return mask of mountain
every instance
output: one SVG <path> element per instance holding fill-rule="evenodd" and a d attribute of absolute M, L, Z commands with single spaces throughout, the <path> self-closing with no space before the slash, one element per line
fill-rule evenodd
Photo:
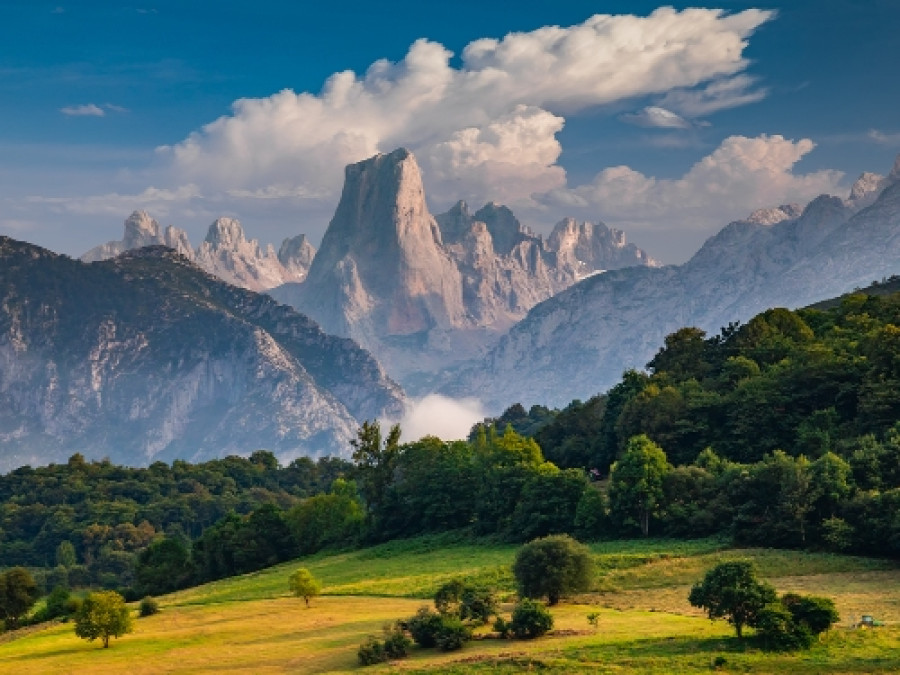
<path fill-rule="evenodd" d="M 126 220 L 123 239 L 95 247 L 80 257 L 83 262 L 93 262 L 112 258 L 124 252 L 154 245 L 163 245 L 175 250 L 208 272 L 231 284 L 256 291 L 264 291 L 285 283 L 304 281 L 316 251 L 303 234 L 284 240 L 277 254 L 271 244 L 262 249 L 257 240 L 247 240 L 240 221 L 230 218 L 219 218 L 211 224 L 205 239 L 196 250 L 192 249 L 186 233 L 182 230 L 169 226 L 164 229 L 144 211 L 136 211 Z"/>
<path fill-rule="evenodd" d="M 159 245 L 126 252 L 113 259 L 88 264 L 0 236 L 0 470 L 28 463 L 60 462 L 75 452 L 133 465 L 177 458 L 196 460 L 269 448 L 285 461 L 296 456 L 346 453 L 360 420 L 400 415 L 404 396 L 398 386 L 386 377 L 375 359 L 350 340 L 326 335 L 313 321 L 263 295 L 229 285 L 202 271 L 183 256 Z"/>
<path fill-rule="evenodd" d="M 770 307 L 801 307 L 900 272 L 900 156 L 891 173 L 885 177 L 865 173 L 854 186 L 847 200 L 821 195 L 802 209 L 792 204 L 758 211 L 745 220 L 731 223 L 713 237 L 684 265 L 663 267 L 635 266 L 590 277 L 536 306 L 473 367 L 456 376 L 443 388 L 446 394 L 480 397 L 490 410 L 498 411 L 515 402 L 561 406 L 576 398 L 585 399 L 614 385 L 626 368 L 642 368 L 662 345 L 666 335 L 684 326 L 696 326 L 712 334 L 733 321 L 743 321 Z"/>
<path fill-rule="evenodd" d="M 371 351 L 392 375 L 412 391 L 426 391 L 438 373 L 479 355 L 535 304 L 550 297 L 589 274 L 630 265 L 656 265 L 648 255 L 624 241 L 622 233 L 597 224 L 562 221 L 547 241 L 523 227 L 508 208 L 491 203 L 474 213 L 461 201 L 446 213 L 433 216 L 428 210 L 419 167 L 412 153 L 402 148 L 347 166 L 342 196 L 305 281 L 271 289 L 270 294 L 316 319 L 326 331 L 351 337 Z"/>

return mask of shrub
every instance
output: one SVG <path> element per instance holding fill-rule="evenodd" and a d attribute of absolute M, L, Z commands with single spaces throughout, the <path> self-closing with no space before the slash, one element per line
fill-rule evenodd
<path fill-rule="evenodd" d="M 395 624 L 393 627 L 386 629 L 386 635 L 383 646 L 384 654 L 391 659 L 398 659 L 407 657 L 409 650 L 412 645 L 412 640 L 408 637 L 400 626 Z"/>
<path fill-rule="evenodd" d="M 434 612 L 426 606 L 422 606 L 415 615 L 406 622 L 406 627 L 415 642 L 422 647 L 434 647 L 437 643 L 436 639 L 438 633 L 442 626 L 442 618 L 440 614 Z"/>
<path fill-rule="evenodd" d="M 150 596 L 146 596 L 141 601 L 139 607 L 139 615 L 142 617 L 147 617 L 159 613 L 160 610 L 159 605 L 157 600 Z"/>
<path fill-rule="evenodd" d="M 436 646 L 442 651 L 454 651 L 462 648 L 465 642 L 471 639 L 471 631 L 463 623 L 459 618 L 451 616 L 443 616 L 440 620 L 441 622 L 440 627 L 435 637 Z"/>
<path fill-rule="evenodd" d="M 781 599 L 781 603 L 789 610 L 795 623 L 804 626 L 812 635 L 816 636 L 830 629 L 833 624 L 839 622 L 839 616 L 831 599 L 815 596 L 801 596 L 797 594 L 785 594 Z"/>
<path fill-rule="evenodd" d="M 68 589 L 61 586 L 57 586 L 51 591 L 46 600 L 43 618 L 48 620 L 58 617 L 64 617 L 67 613 L 67 605 L 70 598 L 70 593 Z"/>
<path fill-rule="evenodd" d="M 493 629 L 498 632 L 501 638 L 508 638 L 511 631 L 511 627 L 509 622 L 502 618 L 503 617 L 498 616 L 495 621 L 493 625 Z"/>
<path fill-rule="evenodd" d="M 365 666 L 386 662 L 390 657 L 386 654 L 383 643 L 371 635 L 359 648 L 357 654 L 360 665 Z"/>
<path fill-rule="evenodd" d="M 469 585 L 458 579 L 446 583 L 439 588 L 434 597 L 435 606 L 442 615 L 452 615 L 457 616 L 462 620 L 482 624 L 488 623 L 491 616 L 495 615 L 497 610 L 497 601 L 494 593 L 491 589 Z"/>
<path fill-rule="evenodd" d="M 517 554 L 512 568 L 519 588 L 520 595 L 530 598 L 540 598 L 546 596 L 550 605 L 556 605 L 562 596 L 588 589 L 593 579 L 593 562 L 589 551 L 584 545 L 567 535 L 554 535 L 532 541 L 521 548 Z"/>
<path fill-rule="evenodd" d="M 552 615 L 543 605 L 527 598 L 520 601 L 513 610 L 512 617 L 509 627 L 515 636 L 522 639 L 532 639 L 543 635 L 552 629 L 554 623 Z"/>
<path fill-rule="evenodd" d="M 790 611 L 780 602 L 768 604 L 758 612 L 756 619 L 756 631 L 763 648 L 772 651 L 790 651 L 808 648 L 812 642 L 812 635 L 807 627 L 796 623 Z"/>

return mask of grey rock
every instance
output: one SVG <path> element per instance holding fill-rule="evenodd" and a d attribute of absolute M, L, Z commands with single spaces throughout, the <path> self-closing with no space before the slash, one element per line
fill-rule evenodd
<path fill-rule="evenodd" d="M 576 398 L 585 399 L 613 386 L 626 368 L 643 368 L 661 346 L 666 335 L 684 326 L 697 326 L 712 335 L 733 321 L 744 321 L 771 307 L 797 308 L 832 297 L 900 272 L 900 182 L 890 179 L 867 207 L 860 209 L 836 197 L 820 196 L 799 213 L 793 205 L 758 211 L 746 220 L 731 223 L 714 236 L 684 265 L 660 267 L 636 266 L 589 277 L 531 309 L 481 360 L 465 372 L 454 375 L 444 388 L 444 393 L 480 397 L 494 413 L 515 402 L 562 406 Z M 856 195 L 868 195 L 868 187 L 856 191 Z"/>
<path fill-rule="evenodd" d="M 136 466 L 179 458 L 195 461 L 266 448 L 286 462 L 299 455 L 347 454 L 359 422 L 369 419 L 400 416 L 404 394 L 369 354 L 350 340 L 325 335 L 313 321 L 268 297 L 221 282 L 171 250 L 158 245 L 127 252 L 111 260 L 87 264 L 0 236 L 0 471 L 20 465 L 63 461 L 74 452 Z"/>

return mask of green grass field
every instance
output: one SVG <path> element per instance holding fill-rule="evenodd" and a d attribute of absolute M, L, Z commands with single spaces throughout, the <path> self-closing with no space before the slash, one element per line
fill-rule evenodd
<path fill-rule="evenodd" d="M 0 644 L 0 673 L 334 673 L 351 672 L 468 673 L 472 672 L 623 673 L 709 672 L 716 656 L 725 660 L 717 672 L 764 673 L 891 673 L 900 671 L 900 567 L 887 560 L 759 549 L 729 550 L 718 539 L 681 542 L 658 540 L 593 544 L 599 572 L 593 591 L 552 609 L 556 622 L 554 633 L 533 642 L 477 638 L 460 651 L 447 654 L 417 649 L 404 661 L 363 669 L 356 665 L 357 646 L 391 620 L 413 614 L 441 583 L 455 576 L 492 582 L 511 600 L 513 589 L 510 567 L 516 546 L 476 543 L 446 535 L 397 542 L 354 552 L 317 555 L 256 573 L 160 597 L 161 614 L 137 620 L 135 632 L 111 643 L 110 649 L 75 638 L 71 624 L 55 624 Z M 834 597 L 843 621 L 808 652 L 769 655 L 734 640 L 729 624 L 709 621 L 686 602 L 688 589 L 713 563 L 732 558 L 753 559 L 762 576 L 782 591 L 794 590 Z M 287 575 L 298 566 L 306 566 L 324 583 L 323 594 L 310 609 L 287 593 Z M 871 613 L 889 625 L 872 631 L 849 628 L 851 617 Z M 586 621 L 589 612 L 600 612 L 597 629 Z"/>

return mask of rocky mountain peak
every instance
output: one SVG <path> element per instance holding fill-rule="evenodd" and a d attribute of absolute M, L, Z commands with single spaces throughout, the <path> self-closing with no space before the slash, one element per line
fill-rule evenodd
<path fill-rule="evenodd" d="M 124 235 L 123 241 L 127 249 L 164 243 L 164 240 L 160 233 L 160 226 L 158 222 L 150 217 L 146 211 L 140 210 L 136 210 L 125 220 Z"/>
<path fill-rule="evenodd" d="M 277 256 L 279 261 L 285 268 L 301 270 L 304 278 L 309 268 L 316 253 L 315 247 L 308 240 L 305 234 L 300 234 L 295 237 L 285 239 L 280 246 Z"/>
<path fill-rule="evenodd" d="M 304 280 L 316 250 L 306 241 L 304 234 L 284 241 L 280 258 L 271 245 L 261 248 L 255 239 L 247 240 L 242 225 L 237 219 L 225 217 L 218 218 L 210 226 L 204 240 L 195 251 L 192 247 L 186 232 L 170 225 L 163 232 L 158 222 L 145 211 L 136 211 L 126 220 L 123 240 L 109 242 L 90 250 L 81 257 L 82 262 L 94 262 L 120 256 L 123 252 L 160 245 L 173 249 L 186 258 L 195 262 L 209 273 L 232 284 L 256 291 L 263 291 L 290 282 L 298 282 Z"/>
<path fill-rule="evenodd" d="M 788 220 L 794 219 L 800 216 L 802 212 L 802 208 L 797 204 L 788 204 L 775 207 L 767 207 L 758 209 L 752 212 L 746 220 L 748 222 L 763 225 L 773 225 Z"/>
<path fill-rule="evenodd" d="M 502 255 L 509 254 L 517 244 L 523 240 L 529 233 L 523 228 L 521 224 L 508 207 L 490 202 L 473 214 L 474 220 L 485 223 L 492 237 L 495 250 Z"/>
<path fill-rule="evenodd" d="M 467 203 L 460 199 L 451 209 L 444 213 L 435 216 L 441 231 L 442 240 L 444 244 L 452 244 L 460 242 L 466 235 L 470 228 L 473 222 L 473 217 Z"/>
<path fill-rule="evenodd" d="M 888 176 L 888 180 L 891 182 L 900 182 L 900 154 L 896 157 L 891 171 Z"/>
<path fill-rule="evenodd" d="M 219 217 L 210 226 L 206 237 L 204 241 L 216 248 L 221 248 L 237 250 L 240 245 L 246 241 L 245 234 L 242 225 L 237 219 L 225 217 Z"/>
<path fill-rule="evenodd" d="M 448 328 L 465 322 L 459 273 L 443 246 L 438 224 L 428 211 L 419 167 L 413 155 L 405 148 L 386 154 L 380 154 L 347 167 L 345 183 L 337 209 L 326 231 L 303 288 L 299 306 L 316 318 L 330 331 L 353 336 L 364 344 L 372 344 L 376 336 L 411 335 L 439 327 Z"/>

